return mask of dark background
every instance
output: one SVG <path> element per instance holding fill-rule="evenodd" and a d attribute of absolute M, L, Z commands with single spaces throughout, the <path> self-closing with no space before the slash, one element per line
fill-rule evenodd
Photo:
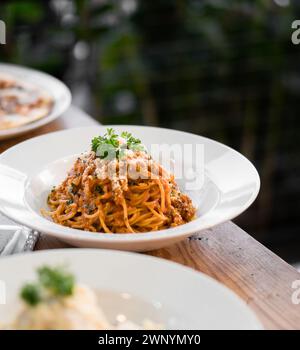
<path fill-rule="evenodd" d="M 7 44 L 0 47 L 0 60 L 32 67 L 45 71 L 64 81 L 72 90 L 74 103 L 85 110 L 102 123 L 120 123 L 156 125 L 194 132 L 221 141 L 240 151 L 254 163 L 260 173 L 262 185 L 260 194 L 254 205 L 235 221 L 250 234 L 290 262 L 300 261 L 300 142 L 300 47 L 291 43 L 291 23 L 300 17 L 300 1 L 284 0 L 197 0 L 109 0 L 96 0 L 8 1 L 0 0 L 0 18 L 7 24 Z"/>

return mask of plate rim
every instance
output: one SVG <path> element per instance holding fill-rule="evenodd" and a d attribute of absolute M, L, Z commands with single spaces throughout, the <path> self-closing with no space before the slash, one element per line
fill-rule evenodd
<path fill-rule="evenodd" d="M 124 243 L 132 242 L 134 243 L 163 240 L 167 238 L 186 237 L 198 231 L 205 230 L 233 219 L 249 208 L 256 198 L 259 192 L 261 183 L 258 172 L 253 163 L 242 154 L 234 149 L 220 142 L 207 137 L 187 132 L 173 129 L 149 126 L 114 124 L 104 125 L 100 124 L 95 126 L 80 127 L 61 130 L 41 135 L 31 138 L 9 148 L 0 155 L 0 163 L 3 156 L 26 143 L 30 143 L 48 136 L 66 133 L 71 133 L 77 130 L 103 128 L 112 127 L 129 128 L 129 127 L 153 129 L 163 129 L 167 131 L 173 131 L 186 134 L 186 136 L 191 135 L 204 139 L 208 142 L 213 143 L 234 153 L 239 157 L 245 160 L 252 169 L 255 177 L 256 189 L 252 194 L 251 198 L 233 214 L 225 216 L 213 224 L 209 223 L 203 225 L 199 228 L 195 228 L 195 221 L 190 222 L 176 227 L 157 231 L 153 231 L 142 233 L 123 234 L 123 233 L 108 234 L 99 232 L 97 234 L 86 231 L 71 228 L 60 225 L 39 216 L 39 221 L 40 225 L 33 223 L 29 224 L 10 215 L 4 211 L 0 203 L 0 209 L 1 213 L 10 219 L 22 225 L 27 226 L 51 236 L 58 237 L 68 240 L 73 240 L 78 241 L 83 240 L 88 242 L 101 243 L 113 242 Z M 47 220 L 47 225 L 51 224 L 52 231 L 43 231 L 43 227 L 44 220 Z M 31 209 L 24 204 L 23 209 L 31 213 Z"/>
<path fill-rule="evenodd" d="M 17 76 L 18 72 L 22 73 L 29 74 L 31 73 L 42 76 L 46 80 L 50 80 L 61 87 L 64 92 L 65 96 L 64 100 L 59 106 L 58 110 L 54 113 L 50 112 L 48 115 L 30 123 L 16 127 L 2 130 L 0 130 L 0 140 L 23 134 L 36 129 L 49 123 L 53 121 L 59 117 L 68 109 L 71 104 L 72 99 L 72 95 L 70 90 L 65 83 L 53 76 L 47 73 L 33 68 L 20 65 L 3 62 L 0 62 L 0 72 L 2 67 L 7 68 L 12 71 L 10 72 L 3 71 L 6 73 L 13 75 L 15 70 Z M 56 102 L 54 98 L 54 104 Z"/>

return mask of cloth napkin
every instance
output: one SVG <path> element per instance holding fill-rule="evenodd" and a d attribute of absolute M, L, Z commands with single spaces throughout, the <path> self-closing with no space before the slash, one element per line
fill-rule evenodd
<path fill-rule="evenodd" d="M 39 233 L 38 232 L 17 224 L 0 214 L 0 257 L 18 253 L 32 251 L 39 237 Z"/>

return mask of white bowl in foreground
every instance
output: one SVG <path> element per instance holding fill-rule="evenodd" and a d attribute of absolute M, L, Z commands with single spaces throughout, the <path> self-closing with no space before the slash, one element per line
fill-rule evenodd
<path fill-rule="evenodd" d="M 6 287 L 6 305 L 0 305 L 0 323 L 9 322 L 17 310 L 15 302 L 19 291 L 24 282 L 35 280 L 35 270 L 42 265 L 54 266 L 60 264 L 67 264 L 70 271 L 74 273 L 78 282 L 86 284 L 99 292 L 99 302 L 109 320 L 113 322 L 118 314 L 123 314 L 130 320 L 139 324 L 144 319 L 150 319 L 155 322 L 162 323 L 166 329 L 262 329 L 261 325 L 254 314 L 240 298 L 221 284 L 201 273 L 196 272 L 189 268 L 157 258 L 133 253 L 104 250 L 82 249 L 62 249 L 14 256 L 0 259 L 0 276 Z"/>

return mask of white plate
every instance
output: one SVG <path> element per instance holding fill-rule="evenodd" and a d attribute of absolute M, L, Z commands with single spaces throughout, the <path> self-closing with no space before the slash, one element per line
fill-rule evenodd
<path fill-rule="evenodd" d="M 252 164 L 243 156 L 229 147 L 203 137 L 178 131 L 167 129 L 137 126 L 123 126 L 113 126 L 119 132 L 126 130 L 131 132 L 142 140 L 148 148 L 153 144 L 202 144 L 204 148 L 204 160 L 205 174 L 203 187 L 196 190 L 186 191 L 198 208 L 196 219 L 186 224 L 165 230 L 147 233 L 131 234 L 117 234 L 91 233 L 62 226 L 54 223 L 40 214 L 40 208 L 45 208 L 47 195 L 53 186 L 59 184 L 65 177 L 68 170 L 78 154 L 89 149 L 92 136 L 105 133 L 106 129 L 104 126 L 73 129 L 48 134 L 31 139 L 12 147 L 0 156 L 0 209 L 2 213 L 15 221 L 59 238 L 76 246 L 87 247 L 97 247 L 141 251 L 159 248 L 180 240 L 201 230 L 206 229 L 237 216 L 245 210 L 255 199 L 259 191 L 260 183 L 258 173 Z M 189 166 L 192 161 L 187 154 L 183 165 Z M 183 186 L 187 183 L 183 180 L 178 183 Z"/>
<path fill-rule="evenodd" d="M 156 258 L 139 254 L 103 250 L 81 249 L 65 249 L 14 256 L 0 259 L 0 279 L 6 283 L 6 305 L 0 305 L 0 322 L 4 322 L 11 318 L 16 309 L 15 302 L 18 291 L 24 282 L 34 279 L 36 268 L 44 264 L 55 265 L 66 262 L 70 269 L 76 276 L 78 282 L 86 284 L 99 291 L 103 297 L 100 303 L 110 320 L 114 320 L 119 312 L 125 314 L 127 318 L 139 323 L 142 319 L 149 318 L 154 321 L 163 323 L 167 329 L 261 329 L 262 327 L 252 312 L 242 300 L 227 288 L 203 274 L 177 264 Z M 106 292 L 112 292 L 111 296 Z"/>
<path fill-rule="evenodd" d="M 54 103 L 52 110 L 48 115 L 38 120 L 28 124 L 18 127 L 5 130 L 0 130 L 0 140 L 23 134 L 49 123 L 61 115 L 69 106 L 71 102 L 71 94 L 67 86 L 57 79 L 45 73 L 24 67 L 8 64 L 0 63 L 0 73 L 6 73 L 21 81 L 27 82 L 48 92 L 53 99 Z"/>

